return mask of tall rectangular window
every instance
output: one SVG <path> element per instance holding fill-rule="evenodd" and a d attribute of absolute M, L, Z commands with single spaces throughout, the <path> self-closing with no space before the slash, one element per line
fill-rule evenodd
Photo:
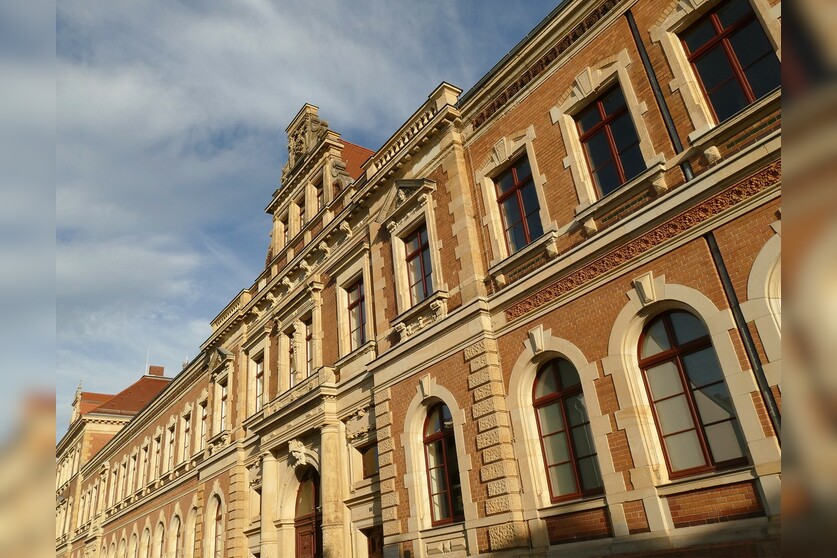
<path fill-rule="evenodd" d="M 645 169 L 644 159 L 640 150 L 639 140 L 622 91 L 618 84 L 611 88 L 580 112 L 576 118 L 580 138 L 594 182 L 601 196 L 606 196 Z"/>
<path fill-rule="evenodd" d="M 528 158 L 524 155 L 508 169 L 495 178 L 498 200 L 500 206 L 509 253 L 515 253 L 536 239 L 543 235 L 543 228 L 540 218 L 540 206 Z"/>
<path fill-rule="evenodd" d="M 289 351 L 288 349 L 288 364 L 289 384 L 289 388 L 294 386 L 296 383 L 296 370 L 295 339 L 293 330 L 287 333 Z"/>
<path fill-rule="evenodd" d="M 183 436 L 182 459 L 185 460 L 190 457 L 190 449 L 191 427 L 191 414 L 187 414 L 184 418 L 183 423 Z"/>
<path fill-rule="evenodd" d="M 149 450 L 148 446 L 144 446 L 142 452 L 142 457 L 140 477 L 140 488 L 144 487 L 148 482 L 149 468 Z"/>
<path fill-rule="evenodd" d="M 263 405 L 264 389 L 264 361 L 262 356 L 259 356 L 255 361 L 255 411 L 257 412 L 261 410 Z"/>
<path fill-rule="evenodd" d="M 302 198 L 297 201 L 298 208 L 299 212 L 299 230 L 301 231 L 304 226 L 306 222 L 305 199 L 306 198 Z"/>
<path fill-rule="evenodd" d="M 324 191 L 322 182 L 320 182 L 315 185 L 316 209 L 318 213 L 322 209 L 324 205 L 324 200 L 323 193 Z"/>
<path fill-rule="evenodd" d="M 312 322 L 310 318 L 303 322 L 305 330 L 305 344 L 306 366 L 306 377 L 310 377 L 313 371 L 313 349 L 312 345 L 313 335 Z"/>
<path fill-rule="evenodd" d="M 364 299 L 363 281 L 361 278 L 347 289 L 348 301 L 349 332 L 350 344 L 350 352 L 356 349 L 366 342 L 365 334 L 366 316 L 364 306 Z"/>
<path fill-rule="evenodd" d="M 175 455 L 175 428 L 173 425 L 168 431 L 167 454 L 167 462 L 168 460 L 167 469 L 170 471 L 174 469 Z"/>
<path fill-rule="evenodd" d="M 290 218 L 286 217 L 280 221 L 282 227 L 282 231 L 283 247 L 287 246 L 289 241 L 290 236 L 289 231 L 289 219 Z"/>
<path fill-rule="evenodd" d="M 776 88 L 780 85 L 780 64 L 772 46 L 753 10 L 748 0 L 730 0 L 717 6 L 680 35 L 684 48 L 718 121 L 721 122 Z"/>
<path fill-rule="evenodd" d="M 228 387 L 226 381 L 220 384 L 220 406 L 219 411 L 220 420 L 219 427 L 221 431 L 225 430 L 227 426 L 227 414 L 228 392 Z"/>
<path fill-rule="evenodd" d="M 207 432 L 207 423 L 208 419 L 207 404 L 206 400 L 200 404 L 201 419 L 200 426 L 199 450 L 202 451 L 205 449 Z"/>
<path fill-rule="evenodd" d="M 411 303 L 414 305 L 422 301 L 430 295 L 433 291 L 432 271 L 428 238 L 426 225 L 423 225 L 404 239 Z"/>
<path fill-rule="evenodd" d="M 137 456 L 135 455 L 131 455 L 128 476 L 127 489 L 126 491 L 129 495 L 134 492 L 136 483 L 136 478 Z"/>

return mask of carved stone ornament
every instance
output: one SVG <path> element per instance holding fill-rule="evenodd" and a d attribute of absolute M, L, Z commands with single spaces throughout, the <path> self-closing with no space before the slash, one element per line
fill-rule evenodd
<path fill-rule="evenodd" d="M 289 455 L 288 453 L 289 465 L 292 467 L 299 467 L 308 464 L 308 460 L 305 451 L 304 444 L 300 441 L 295 439 L 289 441 L 288 445 Z"/>
<path fill-rule="evenodd" d="M 369 412 L 370 407 L 360 407 L 346 420 L 346 433 L 348 441 L 352 441 L 363 436 L 367 433 L 375 429 L 375 420 L 374 413 Z"/>
<path fill-rule="evenodd" d="M 254 463 L 248 467 L 249 475 L 249 483 L 251 487 L 260 485 L 262 481 L 262 464 L 260 460 Z"/>
<path fill-rule="evenodd" d="M 633 280 L 632 284 L 638 296 L 640 302 L 644 307 L 654 302 L 657 300 L 657 295 L 655 289 L 653 272 L 650 271 Z"/>

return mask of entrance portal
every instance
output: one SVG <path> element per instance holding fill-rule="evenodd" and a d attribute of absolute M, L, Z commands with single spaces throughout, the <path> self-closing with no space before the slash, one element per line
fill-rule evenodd
<path fill-rule="evenodd" d="M 319 475 L 314 469 L 309 467 L 302 474 L 296 500 L 295 517 L 296 558 L 318 558 L 322 556 L 322 543 L 321 539 L 322 525 L 322 520 L 319 502 Z"/>

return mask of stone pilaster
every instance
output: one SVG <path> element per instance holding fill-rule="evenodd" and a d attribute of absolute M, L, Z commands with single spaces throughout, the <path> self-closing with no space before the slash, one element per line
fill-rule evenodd
<path fill-rule="evenodd" d="M 227 536 L 226 547 L 228 556 L 245 556 L 249 553 L 247 540 L 243 533 L 249 523 L 248 510 L 249 486 L 247 469 L 240 461 L 230 471 L 230 483 L 227 509 L 226 528 Z"/>
<path fill-rule="evenodd" d="M 391 393 L 388 388 L 375 393 L 374 398 L 379 466 L 381 509 L 384 537 L 403 532 L 401 522 L 398 518 L 398 510 L 399 500 L 395 480 L 397 474 L 394 456 L 394 440 L 392 436 L 391 401 Z"/>
<path fill-rule="evenodd" d="M 483 513 L 485 517 L 503 513 L 511 513 L 515 520 L 489 527 L 487 531 L 489 547 L 479 551 L 494 551 L 528 545 L 528 530 L 522 514 L 521 484 L 514 456 L 509 413 L 506 408 L 505 393 L 496 340 L 484 339 L 464 349 L 464 356 L 469 368 L 468 385 L 472 400 L 471 413 L 477 427 L 476 446 L 479 455 L 480 489 L 485 499 Z"/>
<path fill-rule="evenodd" d="M 269 450 L 261 454 L 262 480 L 262 493 L 260 513 L 261 520 L 260 525 L 260 558 L 278 558 L 278 532 L 274 523 L 277 513 L 276 505 L 277 501 L 276 497 L 278 489 L 278 463 L 276 458 Z"/>
<path fill-rule="evenodd" d="M 341 433 L 338 424 L 328 424 L 321 427 L 320 457 L 321 469 L 320 473 L 321 485 L 321 497 L 323 552 L 324 558 L 342 558 L 344 554 L 344 508 L 342 490 L 343 461 L 341 457 Z"/>

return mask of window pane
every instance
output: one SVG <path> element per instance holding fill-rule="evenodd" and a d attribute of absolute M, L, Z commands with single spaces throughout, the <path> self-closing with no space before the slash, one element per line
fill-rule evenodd
<path fill-rule="evenodd" d="M 695 61 L 695 65 L 702 80 L 707 93 L 713 91 L 718 85 L 727 80 L 734 77 L 734 73 L 729 61 L 722 47 L 719 45 L 712 49 Z"/>
<path fill-rule="evenodd" d="M 618 151 L 621 152 L 631 145 L 638 143 L 638 137 L 634 126 L 629 114 L 625 113 L 611 122 L 610 126 L 614 141 Z"/>
<path fill-rule="evenodd" d="M 508 238 L 511 252 L 515 252 L 526 246 L 528 244 L 522 222 L 518 224 L 508 230 Z"/>
<path fill-rule="evenodd" d="M 618 188 L 622 183 L 615 165 L 611 162 L 606 165 L 598 169 L 594 174 L 594 179 L 603 196 L 607 195 Z"/>
<path fill-rule="evenodd" d="M 520 189 L 524 212 L 524 213 L 528 214 L 539 209 L 539 204 L 536 189 L 533 182 L 529 182 Z"/>
<path fill-rule="evenodd" d="M 437 521 L 451 517 L 447 501 L 447 493 L 442 493 L 432 496 L 433 512 L 433 518 Z"/>
<path fill-rule="evenodd" d="M 543 235 L 543 230 L 541 222 L 539 213 L 537 209 L 534 209 L 527 217 L 527 224 L 529 231 L 529 240 L 530 242 L 539 238 Z"/>
<path fill-rule="evenodd" d="M 422 254 L 422 258 L 424 267 L 427 294 L 433 292 L 432 279 L 432 270 L 431 263 L 430 254 L 429 250 L 425 250 Z"/>
<path fill-rule="evenodd" d="M 723 27 L 726 28 L 737 22 L 745 16 L 753 12 L 748 0 L 730 0 L 718 8 L 717 13 L 720 21 Z"/>
<path fill-rule="evenodd" d="M 549 473 L 553 495 L 556 496 L 575 493 L 577 490 L 574 473 L 571 465 L 567 463 L 549 468 Z"/>
<path fill-rule="evenodd" d="M 649 357 L 671 348 L 668 339 L 662 319 L 657 319 L 646 331 L 643 343 L 643 347 L 640 355 L 644 358 Z"/>
<path fill-rule="evenodd" d="M 711 103 L 720 122 L 725 120 L 743 108 L 747 106 L 748 102 L 738 82 L 733 79 L 731 79 L 709 95 Z"/>
<path fill-rule="evenodd" d="M 688 431 L 666 438 L 665 441 L 668 455 L 672 471 L 678 471 L 688 469 L 706 464 L 697 435 L 695 431 Z"/>
<path fill-rule="evenodd" d="M 578 394 L 565 399 L 565 405 L 567 416 L 570 426 L 574 426 L 588 422 L 583 393 Z"/>
<path fill-rule="evenodd" d="M 557 392 L 558 388 L 555 373 L 554 375 L 553 363 L 550 363 L 547 367 L 542 370 L 538 377 L 535 390 L 535 397 L 538 398 L 548 394 Z"/>
<path fill-rule="evenodd" d="M 707 348 L 687 355 L 682 358 L 686 374 L 693 387 L 699 387 L 722 380 L 723 376 L 714 350 L 711 346 Z"/>
<path fill-rule="evenodd" d="M 558 433 L 544 438 L 544 447 L 546 455 L 546 460 L 549 465 L 566 462 L 570 460 L 566 437 L 564 433 Z"/>
<path fill-rule="evenodd" d="M 639 143 L 637 143 L 620 153 L 619 157 L 625 174 L 626 180 L 629 180 L 641 173 L 646 168 L 644 159 L 640 150 Z"/>
<path fill-rule="evenodd" d="M 686 32 L 682 37 L 690 52 L 694 52 L 717 34 L 711 22 L 708 18 L 702 22 Z"/>
<path fill-rule="evenodd" d="M 427 444 L 426 443 L 427 464 L 428 468 L 432 469 L 442 466 L 444 458 L 442 440 L 438 440 Z"/>
<path fill-rule="evenodd" d="M 737 459 L 744 456 L 743 445 L 737 426 L 737 421 L 732 420 L 706 427 L 705 432 L 710 450 L 716 463 Z"/>
<path fill-rule="evenodd" d="M 591 432 L 588 424 L 572 428 L 571 433 L 574 451 L 577 458 L 589 456 L 595 453 Z"/>
<path fill-rule="evenodd" d="M 433 408 L 431 413 L 430 413 L 426 422 L 425 433 L 425 437 L 441 431 L 442 426 L 441 413 L 442 405 Z"/>
<path fill-rule="evenodd" d="M 566 389 L 580 384 L 580 380 L 577 372 L 574 366 L 568 361 L 564 359 L 557 359 L 556 361 L 560 379 L 560 382 L 563 389 Z"/>
<path fill-rule="evenodd" d="M 675 363 L 673 361 L 669 361 L 647 369 L 646 374 L 652 397 L 655 401 L 681 393 L 683 391 L 683 387 L 681 379 Z"/>
<path fill-rule="evenodd" d="M 564 423 L 559 403 L 554 403 L 537 409 L 541 428 L 541 433 L 544 435 L 550 434 L 564 429 Z"/>
<path fill-rule="evenodd" d="M 501 206 L 503 211 L 507 228 L 510 228 L 521 221 L 522 219 L 518 202 L 516 195 L 513 195 L 504 201 Z"/>
<path fill-rule="evenodd" d="M 780 85 L 780 65 L 778 60 L 772 52 L 749 67 L 745 69 L 745 74 L 756 98 L 760 98 L 773 90 Z"/>
<path fill-rule="evenodd" d="M 532 175 L 529 163 L 527 157 L 523 157 L 515 166 L 518 181 L 522 181 Z"/>
<path fill-rule="evenodd" d="M 419 247 L 419 238 L 414 234 L 410 235 L 405 243 L 405 249 L 407 254 L 411 254 L 411 253 L 416 251 Z"/>
<path fill-rule="evenodd" d="M 428 471 L 430 483 L 430 490 L 432 494 L 437 494 L 441 492 L 445 492 L 447 489 L 446 480 L 443 467 L 436 467 L 438 468 L 429 469 Z"/>
<path fill-rule="evenodd" d="M 612 159 L 612 154 L 604 129 L 603 129 L 586 140 L 584 143 L 592 169 L 596 169 Z"/>
<path fill-rule="evenodd" d="M 772 47 L 760 24 L 757 20 L 753 20 L 744 27 L 729 36 L 729 40 L 737 57 L 741 67 L 745 69 L 766 54 L 774 52 Z"/>
<path fill-rule="evenodd" d="M 498 177 L 497 182 L 498 188 L 501 195 L 509 191 L 513 187 L 514 183 L 513 178 L 511 172 L 507 171 Z"/>
<path fill-rule="evenodd" d="M 706 336 L 708 333 L 702 322 L 695 316 L 686 312 L 672 312 L 670 316 L 676 339 L 678 344 L 681 345 L 693 340 Z"/>
<path fill-rule="evenodd" d="M 602 482 L 597 460 L 595 456 L 591 456 L 579 460 L 577 464 L 583 491 L 589 491 L 601 488 L 602 486 Z"/>
<path fill-rule="evenodd" d="M 614 89 L 605 95 L 602 99 L 602 105 L 607 116 L 611 115 L 626 107 L 626 103 L 622 91 L 620 87 L 615 87 Z"/>
<path fill-rule="evenodd" d="M 597 104 L 593 103 L 578 114 L 576 118 L 579 125 L 580 131 L 582 134 L 589 130 L 601 120 Z"/>
<path fill-rule="evenodd" d="M 690 413 L 685 394 L 656 403 L 656 407 L 661 431 L 665 435 L 695 427 Z"/>
<path fill-rule="evenodd" d="M 718 383 L 695 391 L 693 392 L 696 404 L 702 423 L 706 424 L 727 419 L 733 416 L 733 408 L 731 398 L 725 383 Z"/>

